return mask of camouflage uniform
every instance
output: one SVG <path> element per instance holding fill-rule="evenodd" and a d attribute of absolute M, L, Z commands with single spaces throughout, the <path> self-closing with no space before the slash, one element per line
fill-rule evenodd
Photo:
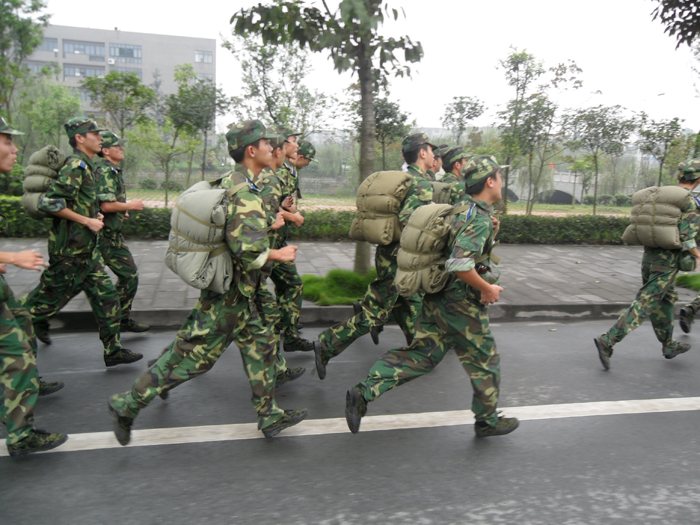
<path fill-rule="evenodd" d="M 98 244 L 105 263 L 114 273 L 118 279 L 116 286 L 121 307 L 121 320 L 126 322 L 129 318 L 133 302 L 138 286 L 138 277 L 137 268 L 132 255 L 125 243 L 122 231 L 122 226 L 126 216 L 126 212 L 104 213 L 104 227 L 100 233 Z M 98 205 L 104 202 L 113 202 L 126 203 L 126 189 L 120 168 L 106 159 L 100 159 L 96 164 L 97 199 Z M 112 143 L 107 144 L 103 137 L 103 148 L 111 147 Z"/>
<path fill-rule="evenodd" d="M 421 299 L 419 295 L 408 298 L 400 296 L 394 282 L 398 268 L 397 260 L 399 241 L 385 246 L 377 246 L 375 254 L 375 265 L 378 277 L 370 284 L 362 302 L 362 311 L 343 323 L 338 324 L 321 333 L 319 337 L 322 347 L 322 357 L 325 362 L 338 355 L 358 338 L 385 324 L 392 318 L 399 324 L 409 344 L 413 340 L 416 319 L 421 308 Z M 399 219 L 401 223 L 405 224 L 413 211 L 420 206 L 431 203 L 432 197 L 432 186 L 425 178 L 425 174 L 414 164 L 409 166 L 408 173 L 412 175 L 412 182 L 402 204 Z"/>
<path fill-rule="evenodd" d="M 423 298 L 423 306 L 418 318 L 415 337 L 408 347 L 391 350 L 384 354 L 372 368 L 365 380 L 355 386 L 366 402 L 372 401 L 389 390 L 429 372 L 439 364 L 450 348 L 454 348 L 462 365 L 470 378 L 474 393 L 472 408 L 477 420 L 493 425 L 499 420 L 496 411 L 499 395 L 500 371 L 500 359 L 489 325 L 487 306 L 480 303 L 481 293 L 453 275 L 443 290 L 434 294 L 426 294 Z M 489 252 L 493 244 L 493 227 L 490 217 L 494 209 L 486 203 L 469 198 L 460 204 L 477 204 L 470 216 L 468 210 L 454 216 L 452 220 L 451 237 L 449 244 L 450 255 L 445 267 L 448 272 L 466 272 L 475 268 L 475 258 Z"/>
<path fill-rule="evenodd" d="M 612 346 L 623 339 L 627 334 L 639 326 L 647 316 L 649 316 L 657 339 L 662 343 L 665 355 L 674 352 L 679 343 L 673 340 L 673 310 L 678 296 L 673 284 L 678 271 L 682 251 L 691 250 L 696 247 L 695 239 L 700 229 L 700 210 L 690 191 L 683 207 L 679 226 L 680 236 L 683 246 L 681 250 L 669 250 L 658 248 L 645 247 L 642 262 L 642 278 L 643 284 L 631 305 L 620 316 L 611 329 L 598 337 L 612 353 Z"/>
<path fill-rule="evenodd" d="M 275 286 L 275 293 L 281 317 L 281 322 L 284 333 L 284 344 L 292 344 L 299 338 L 298 325 L 301 312 L 303 293 L 303 284 L 294 262 L 275 262 L 272 267 L 270 277 Z M 281 182 L 282 193 L 280 203 L 289 196 L 294 196 L 300 185 L 296 168 L 286 161 L 284 165 L 277 170 L 276 176 Z M 276 248 L 287 246 L 288 225 L 285 225 L 277 231 L 277 243 Z"/>
<path fill-rule="evenodd" d="M 445 174 L 440 180 L 441 183 L 449 184 L 451 189 L 450 192 L 450 204 L 455 205 L 465 198 L 466 194 L 466 187 L 464 179 L 462 176 L 458 176 L 451 172 L 445 172 Z M 468 155 L 462 148 L 456 147 L 447 150 L 443 155 L 444 165 L 449 165 L 468 157 Z"/>
<path fill-rule="evenodd" d="M 81 290 L 86 293 L 96 319 L 106 356 L 116 354 L 121 347 L 119 329 L 121 314 L 118 294 L 104 267 L 97 241 L 98 235 L 87 227 L 73 221 L 54 216 L 49 235 L 49 266 L 42 274 L 39 285 L 21 300 L 23 304 L 33 317 L 34 323 L 42 322 L 54 315 L 73 297 Z M 55 213 L 67 208 L 81 215 L 92 218 L 97 218 L 96 187 L 94 177 L 95 167 L 91 159 L 80 150 L 75 149 L 73 154 L 67 158 L 56 179 L 52 182 L 38 206 L 44 212 Z"/>

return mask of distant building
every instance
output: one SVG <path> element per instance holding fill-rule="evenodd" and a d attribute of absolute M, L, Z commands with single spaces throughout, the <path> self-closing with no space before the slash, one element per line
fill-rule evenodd
<path fill-rule="evenodd" d="M 147 85 L 152 85 L 157 70 L 161 82 L 160 89 L 165 94 L 176 93 L 177 87 L 174 78 L 175 66 L 183 64 L 191 64 L 199 78 L 210 78 L 215 84 L 216 56 L 217 39 L 193 38 L 121 31 L 117 29 L 108 30 L 52 25 L 45 28 L 43 42 L 24 63 L 31 70 L 38 71 L 47 64 L 58 63 L 61 68 L 57 80 L 74 89 L 83 102 L 83 109 L 89 111 L 93 109 L 87 96 L 80 88 L 80 81 L 86 77 L 102 77 L 113 71 L 134 73 Z"/>

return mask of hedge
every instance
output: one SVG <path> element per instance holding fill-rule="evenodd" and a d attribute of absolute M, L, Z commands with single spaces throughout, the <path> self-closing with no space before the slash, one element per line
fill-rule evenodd
<path fill-rule="evenodd" d="M 587 216 L 550 217 L 541 216 L 507 215 L 501 217 L 501 229 L 498 236 L 500 242 L 511 244 L 576 244 L 580 243 L 595 244 L 622 244 L 621 235 L 630 220 L 625 217 Z M 349 211 L 321 210 L 304 213 L 305 221 L 302 227 L 289 226 L 290 241 L 350 241 L 348 233 L 355 212 Z M 47 219 L 41 221 L 32 219 L 26 216 L 21 206 L 19 197 L 0 196 L 0 213 L 6 217 L 5 228 L 0 234 L 4 237 L 21 238 L 47 237 L 51 221 Z M 142 211 L 130 212 L 130 219 L 124 222 L 124 233 L 127 238 L 141 239 L 166 240 L 170 229 L 169 221 L 171 210 L 159 208 L 147 208 Z"/>

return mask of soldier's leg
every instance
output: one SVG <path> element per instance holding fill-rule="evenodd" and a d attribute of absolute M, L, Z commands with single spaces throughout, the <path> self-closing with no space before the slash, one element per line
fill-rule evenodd
<path fill-rule="evenodd" d="M 621 340 L 630 332 L 638 327 L 659 305 L 671 287 L 678 270 L 676 269 L 643 263 L 642 268 L 643 285 L 638 292 L 635 299 L 625 312 L 623 312 L 610 330 L 599 337 L 603 343 L 611 347 Z"/>
<path fill-rule="evenodd" d="M 83 258 L 63 257 L 50 256 L 49 267 L 43 271 L 38 285 L 24 297 L 20 299 L 20 303 L 28 310 L 32 317 L 34 323 L 42 322 L 55 315 L 73 297 L 80 291 L 80 285 L 85 276 L 90 270 Z"/>
<path fill-rule="evenodd" d="M 417 319 L 422 307 L 422 294 L 418 294 L 408 297 L 398 296 L 394 307 L 392 310 L 392 316 L 403 332 L 407 342 L 410 345 L 414 337 Z"/>
<path fill-rule="evenodd" d="M 104 259 L 105 265 L 111 269 L 118 278 L 115 287 L 117 291 L 121 308 L 121 320 L 126 322 L 129 318 L 133 302 L 138 286 L 138 271 L 131 252 L 122 240 L 111 240 L 103 239 L 102 254 Z"/>
<path fill-rule="evenodd" d="M 298 324 L 301 312 L 303 293 L 303 284 L 301 279 L 293 262 L 276 262 L 273 267 L 270 277 L 275 286 L 275 294 L 277 299 L 277 303 L 281 316 L 282 328 L 284 332 L 284 342 L 291 343 L 299 338 L 298 329 Z"/>
<path fill-rule="evenodd" d="M 82 288 L 86 294 L 99 328 L 99 336 L 103 344 L 105 355 L 113 355 L 121 348 L 120 333 L 120 319 L 121 311 L 118 294 L 112 282 L 100 262 L 96 262 L 81 284 Z"/>
<path fill-rule="evenodd" d="M 269 290 L 266 280 L 261 282 L 255 298 L 255 306 L 263 326 L 270 327 L 272 333 L 274 346 L 276 350 L 277 366 L 277 373 L 283 373 L 288 369 L 286 361 L 279 349 L 280 334 L 279 330 L 277 330 L 281 317 L 276 301 Z"/>
<path fill-rule="evenodd" d="M 0 405 L 0 421 L 5 423 L 7 431 L 7 444 L 13 444 L 29 436 L 33 428 L 34 410 L 39 391 L 39 382 L 36 366 L 36 355 L 28 341 L 24 330 L 20 327 L 6 303 L 0 303 L 0 381 L 2 388 L 2 401 Z"/>
<path fill-rule="evenodd" d="M 449 338 L 445 335 L 446 324 L 442 318 L 436 303 L 430 299 L 426 298 L 419 319 L 414 340 L 410 346 L 397 349 L 390 350 L 381 357 L 370 370 L 366 379 L 355 386 L 361 393 L 365 401 L 370 402 L 389 390 L 429 372 L 441 362 L 450 346 Z"/>

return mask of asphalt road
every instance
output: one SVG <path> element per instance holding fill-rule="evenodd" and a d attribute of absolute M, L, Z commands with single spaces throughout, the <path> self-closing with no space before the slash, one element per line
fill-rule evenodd
<path fill-rule="evenodd" d="M 679 524 L 700 523 L 700 482 L 699 411 L 695 410 L 666 411 L 662 408 L 684 401 L 697 408 L 700 391 L 700 333 L 679 337 L 697 348 L 671 361 L 664 359 L 647 323 L 615 348 L 611 372 L 603 372 L 591 339 L 610 325 L 608 321 L 567 324 L 502 323 L 492 326 L 502 357 L 501 407 L 506 415 L 531 414 L 512 435 L 476 440 L 470 415 L 471 388 L 455 356 L 451 352 L 433 373 L 400 387 L 371 404 L 359 435 L 344 431 L 344 391 L 363 378 L 383 349 L 402 344 L 397 327 L 387 327 L 377 348 L 367 336 L 329 364 L 327 378 L 320 382 L 313 372 L 313 357 L 308 354 L 286 354 L 291 365 L 307 367 L 306 375 L 278 390 L 278 404 L 285 408 L 308 407 L 310 419 L 268 441 L 252 428 L 256 420 L 250 401 L 250 393 L 235 346 L 229 349 L 209 373 L 174 390 L 167 401 L 156 400 L 137 418 L 135 430 L 195 427 L 203 443 L 147 445 L 139 434 L 126 449 L 113 444 L 91 451 L 54 451 L 17 460 L 0 454 L 0 524 L 7 525 L 33 523 L 72 524 L 255 524 L 259 523 L 388 524 Z M 96 333 L 56 334 L 50 347 L 40 345 L 40 369 L 44 378 L 64 380 L 67 388 L 38 402 L 36 426 L 73 435 L 71 442 L 102 438 L 112 427 L 105 405 L 110 394 L 126 390 L 145 365 L 141 363 L 108 370 L 104 368 Z M 171 332 L 123 335 L 124 345 L 154 358 L 175 334 Z M 641 413 L 584 416 L 586 407 L 608 407 L 625 399 Z M 236 437 L 216 442 L 224 424 L 243 430 Z M 303 335 L 313 338 L 320 329 L 309 327 Z M 316 435 L 302 434 L 316 424 Z"/>

